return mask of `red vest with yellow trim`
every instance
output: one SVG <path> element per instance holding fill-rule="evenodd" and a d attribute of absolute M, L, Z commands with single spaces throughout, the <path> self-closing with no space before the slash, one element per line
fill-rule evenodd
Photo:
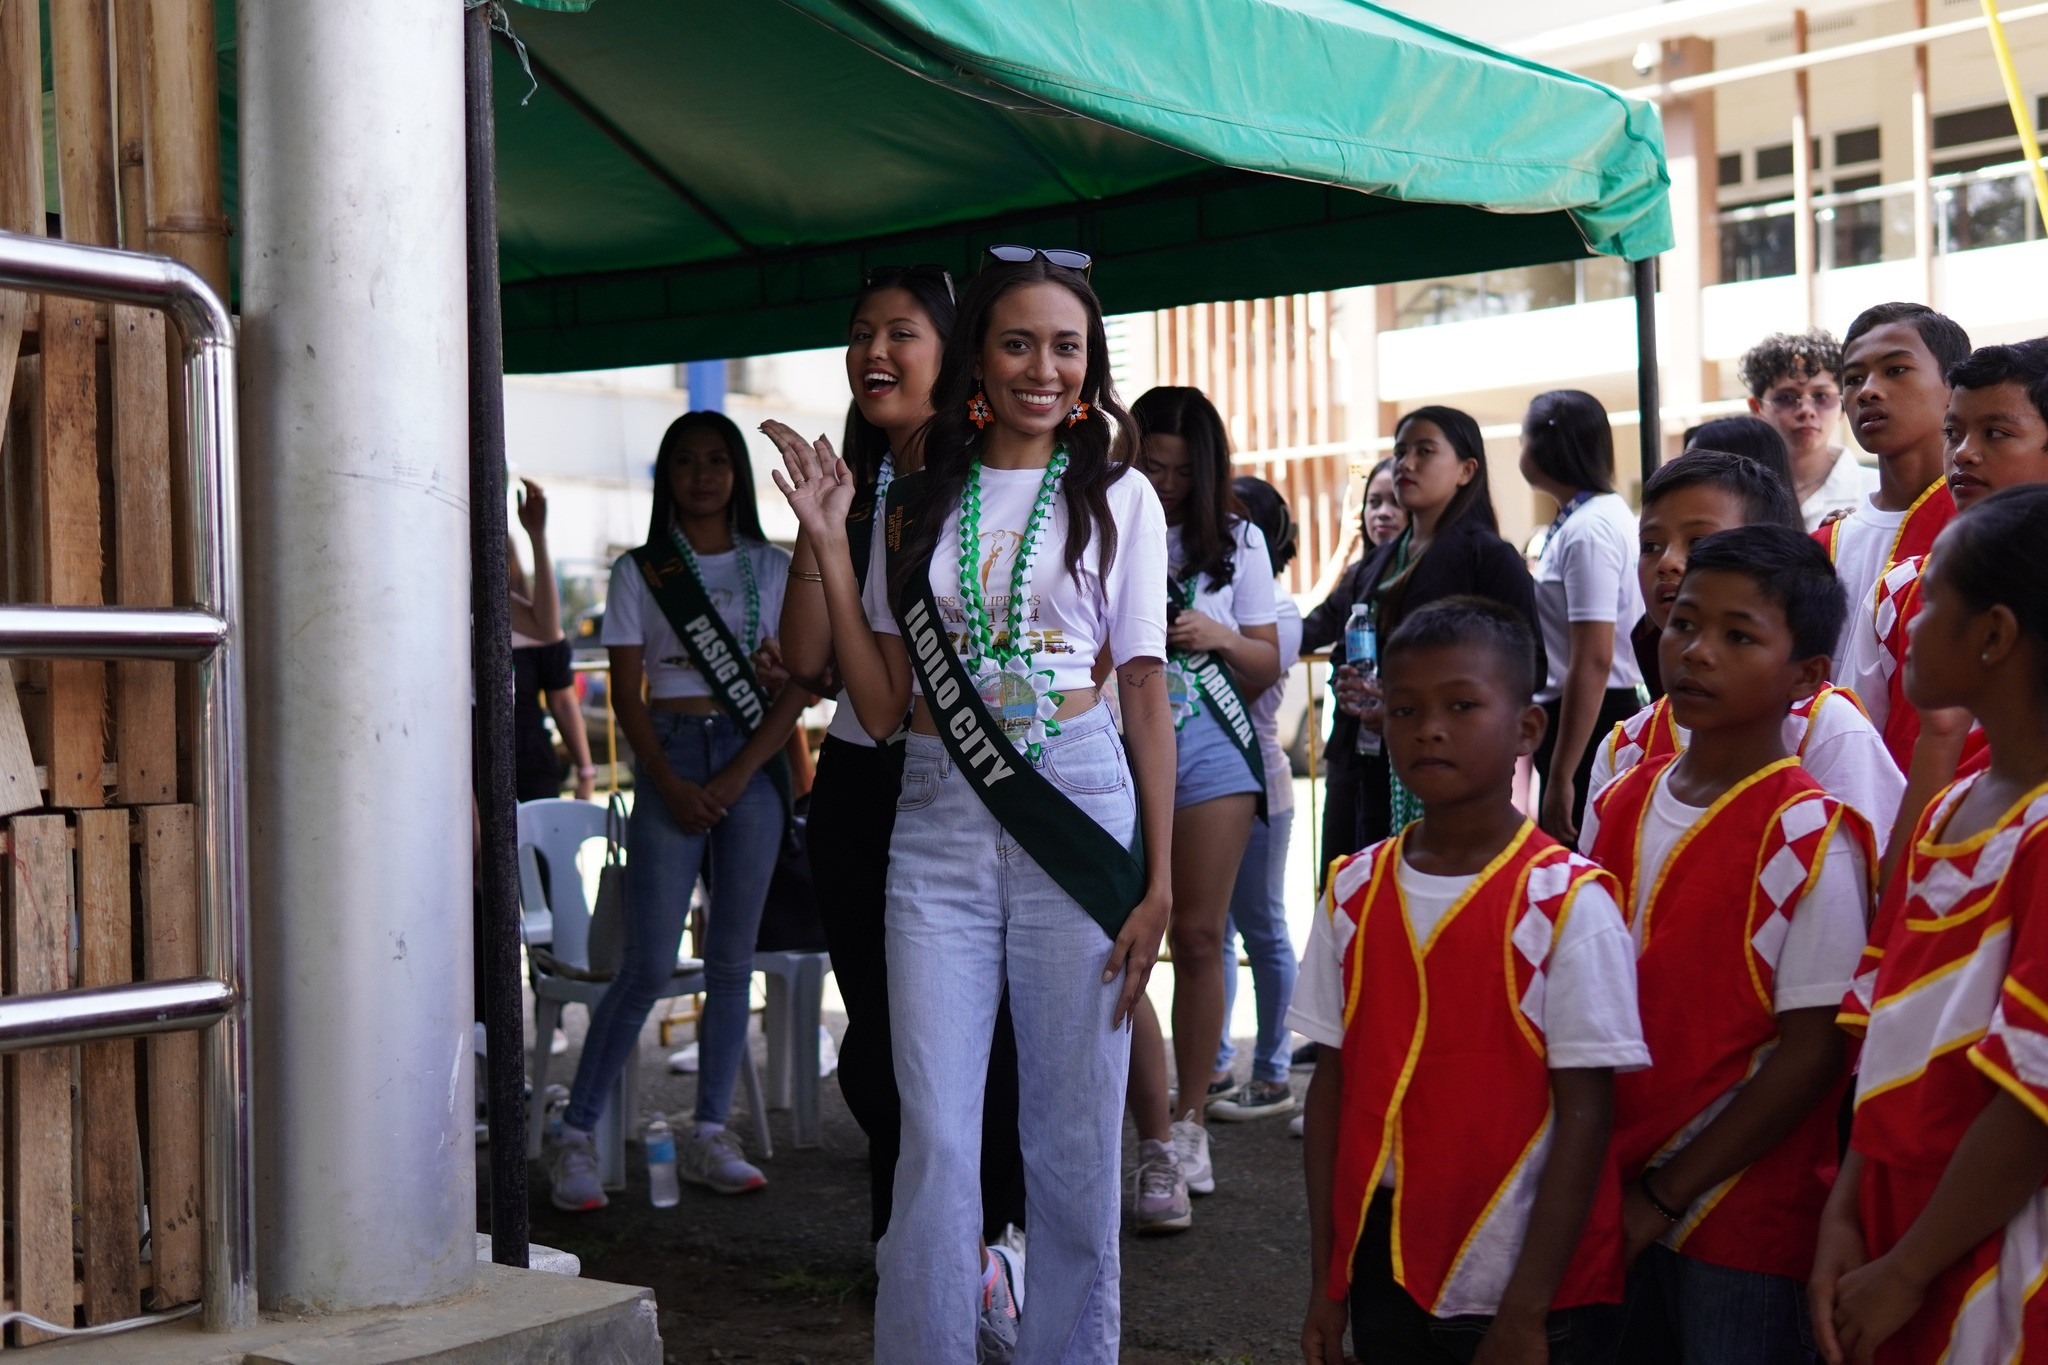
<path fill-rule="evenodd" d="M 1527 823 L 1441 920 L 1426 943 L 1415 943 L 1397 880 L 1401 837 L 1383 841 L 1334 866 L 1330 886 L 1335 909 L 1357 926 L 1344 962 L 1345 1024 L 1341 1142 L 1333 1182 L 1334 1243 L 1328 1279 L 1330 1297 L 1344 1298 L 1370 1198 L 1390 1165 L 1396 1180 L 1391 1251 L 1395 1277 L 1417 1302 L 1433 1312 L 1492 1311 L 1506 1282 L 1482 1284 L 1475 1267 L 1514 1264 L 1548 1150 L 1552 1099 L 1544 1036 L 1525 1008 L 1540 1001 L 1547 958 L 1582 886 L 1611 877 Z M 1610 1163 L 1552 1307 L 1620 1301 L 1623 1284 L 1620 1189 Z"/>
<path fill-rule="evenodd" d="M 1880 573 L 1880 578 L 1904 559 L 1924 555 L 1931 549 L 1938 534 L 1955 515 L 1956 508 L 1945 479 L 1938 479 L 1921 492 L 1911 505 L 1896 532 Z M 1827 552 L 1832 563 L 1837 553 L 1842 517 L 1813 532 L 1812 536 Z"/>
<path fill-rule="evenodd" d="M 1889 705 L 1883 737 L 1887 749 L 1902 772 L 1910 772 L 1912 754 L 1921 729 L 1919 712 L 1904 695 L 1904 664 L 1910 628 L 1923 603 L 1919 580 L 1926 556 L 1918 554 L 1893 566 L 1881 577 L 1876 592 L 1874 625 L 1884 648 L 1880 660 L 1885 672 Z"/>
<path fill-rule="evenodd" d="M 2013 1094 L 2048 1123 L 2048 1096 L 2039 1059 L 2048 1053 L 2048 956 L 2037 951 L 2041 935 L 2026 922 L 2048 905 L 2048 787 L 2034 789 L 1972 838 L 1943 843 L 1937 836 L 1975 779 L 1964 779 L 1938 795 L 1922 817 L 1908 854 L 1889 885 L 1877 928 L 1838 1021 L 1846 1030 L 1864 1036 L 1851 1145 L 1866 1158 L 1858 1201 L 1867 1247 L 1873 1258 L 1892 1249 L 1924 1210 L 1964 1135 L 1999 1089 Z M 2048 1360 L 2048 1190 L 2032 1196 L 2007 1223 L 1936 1276 L 1915 1315 L 1876 1352 L 1883 1363 Z"/>
<path fill-rule="evenodd" d="M 1644 761 L 1678 754 L 1686 747 L 1679 729 L 1671 715 L 1668 697 L 1664 697 L 1616 725 L 1607 740 L 1611 774 L 1616 777 Z M 1793 705 L 1788 713 L 1799 721 L 1798 739 L 1793 745 L 1794 755 L 1803 757 L 1814 717 L 1827 695 L 1839 694 L 1860 710 L 1864 709 L 1852 690 L 1824 684 L 1813 696 Z"/>
<path fill-rule="evenodd" d="M 1765 768 L 1726 793 L 1676 844 L 1638 913 L 1639 836 L 1655 786 L 1675 757 L 1641 763 L 1598 797 L 1599 829 L 1591 855 L 1620 879 L 1623 906 L 1639 941 L 1638 980 L 1645 1038 L 1653 1061 L 1652 1068 L 1615 1079 L 1615 1151 L 1621 1177 L 1630 1182 L 1702 1131 L 1728 1104 L 1774 1049 L 1780 1036 L 1773 1001 L 1773 965 L 1796 907 L 1818 874 L 1827 842 L 1846 826 L 1873 853 L 1868 828 L 1789 757 Z M 1804 1279 L 1812 1267 L 1819 1216 L 1837 1167 L 1836 1117 L 1845 1076 L 1772 1151 L 1697 1201 L 1664 1241 L 1675 1249 L 1713 1264 Z"/>

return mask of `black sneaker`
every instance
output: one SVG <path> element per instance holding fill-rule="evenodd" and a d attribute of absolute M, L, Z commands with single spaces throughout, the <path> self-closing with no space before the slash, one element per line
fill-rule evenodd
<path fill-rule="evenodd" d="M 1319 1047 L 1315 1041 L 1309 1041 L 1294 1051 L 1291 1057 L 1290 1064 L 1291 1069 L 1312 1069 L 1317 1064 Z"/>

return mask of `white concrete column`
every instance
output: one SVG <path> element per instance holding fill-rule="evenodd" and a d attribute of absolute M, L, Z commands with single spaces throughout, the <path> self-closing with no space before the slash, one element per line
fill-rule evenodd
<path fill-rule="evenodd" d="M 1717 369 L 1705 360 L 1702 326 L 1702 289 L 1719 281 L 1719 253 L 1717 187 L 1718 156 L 1714 91 L 1710 89 L 1663 99 L 1661 109 L 1665 134 L 1675 246 L 1660 259 L 1659 330 L 1663 406 L 1681 408 L 1681 415 L 1665 424 L 1665 459 L 1678 454 L 1678 437 L 1686 427 L 1699 419 L 1688 412 L 1717 395 Z M 1713 43 L 1689 36 L 1664 43 L 1662 60 L 1665 79 L 1702 74 L 1714 68 Z"/>
<path fill-rule="evenodd" d="M 365 0 L 350 4 L 240 4 L 243 478 L 257 1119 L 259 1282 L 265 1308 L 321 1313 L 426 1301 L 463 1291 L 473 1282 L 474 1195 L 465 290 L 462 6 L 451 1 Z"/>

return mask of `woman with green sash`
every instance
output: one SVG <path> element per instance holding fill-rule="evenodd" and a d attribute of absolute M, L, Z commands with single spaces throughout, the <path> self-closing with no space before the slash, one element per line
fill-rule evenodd
<path fill-rule="evenodd" d="M 888 858 L 904 764 L 903 730 L 878 740 L 865 731 L 846 692 L 836 686 L 830 621 L 815 546 L 799 534 L 782 611 L 780 641 L 784 665 L 819 694 L 838 691 L 837 706 L 820 750 L 808 810 L 807 845 L 823 928 L 847 1017 L 836 1073 L 843 1096 L 869 1142 L 871 1238 L 879 1240 L 889 1225 L 901 1123 L 890 1036 L 884 925 Z M 857 489 L 847 521 L 856 579 L 884 572 L 883 506 L 893 480 L 922 468 L 922 430 L 932 415 L 930 393 L 956 312 L 955 283 L 941 266 L 926 265 L 871 267 L 850 311 L 845 364 L 851 395 L 842 449 Z M 983 1232 L 990 1260 L 1003 1259 L 1005 1271 L 1017 1272 L 1020 1254 L 1006 1229 L 1026 1227 L 1022 1164 L 1017 1135 L 1018 1094 L 1015 1041 L 1005 1005 L 994 1031 L 983 1122 L 982 1175 Z M 1014 1305 L 993 1276 L 980 1314 L 990 1336 L 1014 1335 Z"/>
<path fill-rule="evenodd" d="M 1007 985 L 1018 1051 L 1030 1253 L 1021 1289 L 1016 1362 L 1114 1362 L 1119 1338 L 1120 1137 L 1132 1009 L 1154 963 L 1169 912 L 1174 749 L 1165 678 L 1166 536 L 1158 500 L 1122 459 L 1131 423 L 1114 398 L 1101 311 L 1080 252 L 1001 246 L 962 299 L 934 388 L 923 471 L 893 486 L 886 514 L 887 571 L 857 587 L 847 547 L 854 478 L 829 447 L 770 424 L 790 477 L 776 476 L 819 556 L 839 672 L 863 726 L 881 737 L 913 712 L 889 861 L 886 926 L 891 1025 L 903 1125 L 891 1223 L 878 1248 L 877 1362 L 976 1360 L 974 1307 L 982 1291 L 980 1172 L 984 1078 L 998 1003 Z M 1123 738 L 1097 693 L 1097 663 L 1117 671 Z"/>
<path fill-rule="evenodd" d="M 592 1015 L 551 1166 L 553 1204 L 565 1210 L 588 1210 L 605 1204 L 590 1136 L 618 1073 L 632 1061 L 647 1013 L 671 980 L 695 885 L 708 850 L 717 871 L 697 955 L 704 960 L 707 988 L 698 1030 L 700 1060 L 694 1122 L 677 1134 L 679 1175 L 718 1193 L 745 1193 L 767 1183 L 725 1122 L 747 1043 L 753 958 L 759 922 L 787 819 L 787 782 L 778 757 L 809 694 L 791 685 L 772 697 L 756 673 L 780 612 L 789 556 L 762 536 L 744 437 L 722 412 L 690 412 L 670 425 L 658 449 L 648 541 L 613 565 L 602 636 L 610 657 L 612 694 L 618 722 L 634 754 L 634 800 L 626 836 L 625 935 L 621 966 Z"/>
<path fill-rule="evenodd" d="M 1190 1193 L 1209 1194 L 1216 1188 L 1206 1126 L 1209 1078 L 1226 1025 L 1222 937 L 1240 864 L 1253 824 L 1264 820 L 1265 763 L 1252 718 L 1251 700 L 1281 678 L 1275 590 L 1264 534 L 1244 514 L 1233 493 L 1228 439 L 1220 414 L 1194 387 L 1158 387 L 1144 394 L 1131 406 L 1141 446 L 1140 466 L 1158 494 L 1168 527 L 1168 686 L 1176 732 L 1173 886 L 1173 1050 L 1180 1087 L 1178 1104 L 1170 1104 L 1162 1029 L 1148 1002 L 1140 1002 L 1134 1037 L 1129 1106 L 1140 1138 L 1134 1218 L 1138 1233 L 1174 1232 L 1191 1226 Z"/>

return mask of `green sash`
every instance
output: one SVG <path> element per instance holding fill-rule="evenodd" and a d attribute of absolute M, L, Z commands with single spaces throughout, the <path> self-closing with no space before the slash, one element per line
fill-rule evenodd
<path fill-rule="evenodd" d="M 1132 847 L 1127 849 L 1015 750 L 981 700 L 976 685 L 949 644 L 931 588 L 928 563 L 913 575 L 908 604 L 897 611 L 912 664 L 922 682 L 924 697 L 946 751 L 982 802 L 1020 846 L 1114 939 L 1147 889 L 1143 857 L 1142 814 L 1134 826 Z M 898 478 L 888 494 L 888 549 L 900 547 L 905 490 L 922 476 Z"/>
<path fill-rule="evenodd" d="M 1246 704 L 1230 670 L 1213 652 L 1181 656 L 1180 660 L 1206 710 L 1214 717 L 1248 766 L 1256 786 L 1256 812 L 1260 821 L 1268 823 L 1265 767 L 1256 732 Z M 1184 599 L 1183 608 L 1191 606 L 1195 594 L 1193 579 L 1178 584 Z"/>
<path fill-rule="evenodd" d="M 872 550 L 872 522 L 882 509 L 871 489 L 857 495 L 847 514 L 848 537 L 847 547 L 857 585 L 864 587 L 869 570 Z"/>
<path fill-rule="evenodd" d="M 758 681 L 751 664 L 750 652 L 735 638 L 685 560 L 671 544 L 647 544 L 630 551 L 658 607 L 699 672 L 711 686 L 713 697 L 744 734 L 751 737 L 765 718 L 771 699 Z M 786 811 L 792 803 L 792 782 L 785 755 L 779 751 L 763 768 L 781 795 Z M 747 553 L 745 544 L 736 544 L 737 553 Z"/>

